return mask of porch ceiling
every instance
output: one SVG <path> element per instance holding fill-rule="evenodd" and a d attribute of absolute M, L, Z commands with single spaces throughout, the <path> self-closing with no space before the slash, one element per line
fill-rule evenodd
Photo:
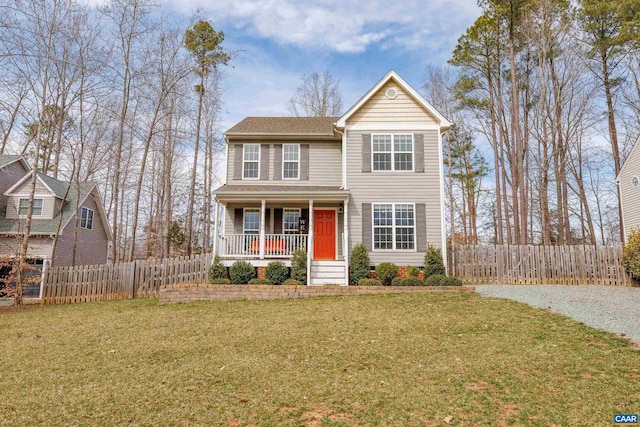
<path fill-rule="evenodd" d="M 225 184 L 214 192 L 218 201 L 223 202 L 231 201 L 254 200 L 267 200 L 271 201 L 278 200 L 348 200 L 350 193 L 348 190 L 343 190 L 336 186 L 267 185 L 227 185 Z"/>

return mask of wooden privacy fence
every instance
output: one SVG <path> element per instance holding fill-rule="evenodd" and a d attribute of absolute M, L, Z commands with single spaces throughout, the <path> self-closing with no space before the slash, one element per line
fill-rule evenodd
<path fill-rule="evenodd" d="M 460 278 L 464 283 L 473 284 L 489 283 L 508 284 L 553 284 L 576 285 L 580 284 L 631 285 L 631 279 L 627 276 L 621 263 L 622 251 L 621 247 L 589 246 L 585 245 L 570 246 L 500 245 L 495 246 L 479 245 L 462 245 L 449 249 L 448 258 L 450 273 Z"/>
<path fill-rule="evenodd" d="M 46 268 L 43 274 L 42 304 L 55 304 L 74 303 L 116 299 L 125 299 L 139 297 L 158 297 L 160 285 L 185 284 L 207 282 L 208 272 L 212 259 L 211 253 L 189 257 L 183 257 L 155 260 L 140 260 L 129 263 L 122 263 L 115 265 L 100 265 Z"/>

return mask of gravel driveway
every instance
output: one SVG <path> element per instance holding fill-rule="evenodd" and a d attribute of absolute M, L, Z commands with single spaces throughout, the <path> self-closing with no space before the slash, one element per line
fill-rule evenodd
<path fill-rule="evenodd" d="M 476 290 L 480 295 L 495 297 L 506 298 L 526 303 L 535 307 L 547 308 L 572 318 L 593 327 L 618 334 L 622 334 L 640 344 L 640 287 L 591 286 L 519 285 L 476 285 Z"/>

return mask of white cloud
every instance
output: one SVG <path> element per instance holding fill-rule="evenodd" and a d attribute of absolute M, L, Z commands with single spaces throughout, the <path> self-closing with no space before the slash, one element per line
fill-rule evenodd
<path fill-rule="evenodd" d="M 163 0 L 184 13 L 200 8 L 211 15 L 217 22 L 230 22 L 234 27 L 243 29 L 254 36 L 271 39 L 283 45 L 293 45 L 299 47 L 350 53 L 358 53 L 367 49 L 370 45 L 381 42 L 386 46 L 414 49 L 427 44 L 443 43 L 461 34 L 479 13 L 475 0 L 436 0 L 427 2 L 423 0 L 356 1 L 318 0 L 245 0 L 223 1 L 197 0 Z"/>

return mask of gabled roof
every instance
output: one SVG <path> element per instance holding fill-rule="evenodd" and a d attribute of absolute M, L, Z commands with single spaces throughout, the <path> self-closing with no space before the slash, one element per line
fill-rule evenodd
<path fill-rule="evenodd" d="M 435 117 L 442 129 L 448 129 L 452 124 L 443 116 L 421 95 L 393 70 L 391 70 L 379 81 L 342 116 L 336 121 L 336 126 L 340 128 L 344 128 L 347 120 L 367 102 L 376 93 L 389 81 L 393 80 L 407 93 L 427 111 Z"/>
<path fill-rule="evenodd" d="M 232 137 L 274 135 L 311 136 L 335 137 L 334 129 L 334 125 L 338 117 L 246 117 L 227 131 L 225 136 Z"/>
<path fill-rule="evenodd" d="M 635 153 L 636 151 L 640 151 L 640 136 L 638 136 L 630 152 L 627 157 L 618 174 L 615 179 L 616 183 L 619 183 L 623 172 L 625 170 L 625 166 L 631 161 L 629 161 Z"/>
<path fill-rule="evenodd" d="M 90 182 L 82 182 L 78 191 L 75 186 L 71 186 L 65 202 L 62 209 L 62 230 L 73 216 L 76 204 L 79 197 L 79 206 L 87 198 L 96 185 Z M 41 219 L 33 218 L 31 226 L 31 235 L 53 235 L 57 232 L 60 221 L 60 213 L 52 219 Z M 23 221 L 14 219 L 0 219 L 0 233 L 4 233 L 13 234 L 22 232 Z M 66 185 L 62 194 L 63 197 L 69 183 L 64 183 Z M 108 224 L 105 224 L 105 230 L 109 236 Z"/>
<path fill-rule="evenodd" d="M 41 172 L 37 172 L 37 178 L 46 189 L 54 196 L 60 198 L 64 198 L 64 197 L 68 183 L 47 176 Z M 21 186 L 32 176 L 31 173 L 27 173 L 3 194 L 9 195 Z"/>
<path fill-rule="evenodd" d="M 21 161 L 26 170 L 30 170 L 30 167 L 21 155 L 6 155 L 2 154 L 4 155 L 0 155 L 0 168 L 2 168 L 18 161 Z"/>

